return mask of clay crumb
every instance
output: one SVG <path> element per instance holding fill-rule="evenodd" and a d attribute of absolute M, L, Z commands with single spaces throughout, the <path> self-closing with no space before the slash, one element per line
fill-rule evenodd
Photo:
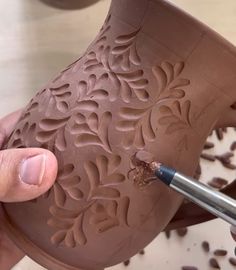
<path fill-rule="evenodd" d="M 145 254 L 145 250 L 143 250 L 139 251 L 140 256 L 141 255 L 144 255 Z"/>
<path fill-rule="evenodd" d="M 210 154 L 203 153 L 199 156 L 202 158 L 208 161 L 213 161 L 211 162 L 215 161 L 215 156 L 214 156 Z"/>
<path fill-rule="evenodd" d="M 171 236 L 171 231 L 169 230 L 167 230 L 164 232 L 167 239 L 169 239 Z"/>
<path fill-rule="evenodd" d="M 182 266 L 182 268 L 180 269 L 185 270 L 198 270 L 198 268 L 194 266 Z"/>
<path fill-rule="evenodd" d="M 213 177 L 211 181 L 208 182 L 208 185 L 212 187 L 218 189 L 220 189 L 229 183 L 228 182 L 226 179 L 219 177 Z"/>
<path fill-rule="evenodd" d="M 143 187 L 149 184 L 155 180 L 153 164 L 155 163 L 154 161 L 154 157 L 151 153 L 144 151 L 139 151 L 136 153 L 131 158 L 131 162 L 132 164 L 131 169 L 128 173 L 128 178 L 132 180 L 133 180 L 134 184 L 139 187 Z"/>
<path fill-rule="evenodd" d="M 223 249 L 217 249 L 214 251 L 214 255 L 217 256 L 226 256 L 227 255 L 227 251 Z"/>
<path fill-rule="evenodd" d="M 229 259 L 229 263 L 233 266 L 236 266 L 236 258 L 230 257 Z"/>
<path fill-rule="evenodd" d="M 227 164 L 223 164 L 224 167 L 229 169 L 234 170 L 236 169 L 236 165 L 229 163 L 231 164 L 225 163 Z"/>
<path fill-rule="evenodd" d="M 220 128 L 219 128 L 215 130 L 216 136 L 218 139 L 218 140 L 222 140 L 223 138 L 223 130 Z"/>
<path fill-rule="evenodd" d="M 236 141 L 235 141 L 231 144 L 230 149 L 231 151 L 235 151 L 236 149 Z"/>
<path fill-rule="evenodd" d="M 204 149 L 209 149 L 214 148 L 215 144 L 214 146 L 214 143 L 210 142 L 207 141 L 204 145 Z"/>
<path fill-rule="evenodd" d="M 222 164 L 224 167 L 229 169 L 234 170 L 236 169 L 236 165 L 235 165 L 231 163 L 231 158 L 235 155 L 231 152 L 227 152 L 221 155 L 215 155 L 215 158 L 219 160 Z"/>
<path fill-rule="evenodd" d="M 128 266 L 130 264 L 130 260 L 129 259 L 123 262 L 124 266 Z"/>
<path fill-rule="evenodd" d="M 217 269 L 221 269 L 221 268 L 218 262 L 215 258 L 211 258 L 209 261 L 209 264 L 212 268 Z"/>
<path fill-rule="evenodd" d="M 188 231 L 188 229 L 184 227 L 184 228 L 177 229 L 176 231 L 178 235 L 178 236 L 182 237 L 186 236 L 186 235 Z"/>
<path fill-rule="evenodd" d="M 202 242 L 202 247 L 204 251 L 208 253 L 210 251 L 210 247 L 209 242 L 205 241 Z"/>
<path fill-rule="evenodd" d="M 223 163 L 231 163 L 231 160 L 230 159 L 235 155 L 231 152 L 227 152 L 221 155 L 215 155 L 215 158 L 222 162 Z"/>

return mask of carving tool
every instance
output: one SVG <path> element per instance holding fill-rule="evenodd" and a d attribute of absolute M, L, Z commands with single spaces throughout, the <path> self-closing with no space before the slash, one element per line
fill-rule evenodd
<path fill-rule="evenodd" d="M 226 221 L 232 225 L 236 227 L 236 200 L 235 200 L 224 194 L 215 190 L 212 188 L 205 185 L 190 177 L 184 175 L 172 168 L 165 166 L 160 163 L 152 162 L 151 166 L 156 177 L 164 183 L 173 189 L 185 196 L 186 198 L 202 207 L 216 216 Z"/>

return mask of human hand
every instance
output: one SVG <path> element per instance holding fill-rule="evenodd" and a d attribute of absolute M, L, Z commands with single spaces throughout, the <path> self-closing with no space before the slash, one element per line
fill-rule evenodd
<path fill-rule="evenodd" d="M 9 149 L 0 151 L 0 202 L 15 202 L 31 200 L 39 196 L 47 191 L 51 187 L 55 180 L 57 173 L 57 161 L 54 155 L 50 151 L 39 148 L 23 148 L 19 149 Z M 5 270 L 10 269 L 25 255 L 22 251 L 16 247 L 14 243 L 10 240 L 2 229 L 0 229 L 0 269 Z M 10 135 L 20 117 L 22 111 L 20 110 L 6 116 L 0 120 L 0 150 L 5 141 Z"/>

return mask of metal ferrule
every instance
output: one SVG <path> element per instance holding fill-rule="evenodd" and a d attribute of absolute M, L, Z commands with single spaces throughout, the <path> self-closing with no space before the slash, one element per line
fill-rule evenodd
<path fill-rule="evenodd" d="M 236 201 L 233 199 L 197 181 L 192 178 L 187 177 L 177 172 L 174 175 L 173 179 L 170 184 L 171 187 L 180 193 L 193 202 L 199 205 L 204 208 L 208 211 L 217 216 L 223 219 L 236 227 Z"/>

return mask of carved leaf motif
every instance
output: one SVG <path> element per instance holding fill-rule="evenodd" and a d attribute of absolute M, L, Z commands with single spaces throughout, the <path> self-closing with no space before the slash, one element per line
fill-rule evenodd
<path fill-rule="evenodd" d="M 65 131 L 65 127 L 67 123 L 70 118 L 70 116 L 67 117 L 58 119 L 48 118 L 44 119 L 39 122 L 39 126 L 42 130 L 38 132 L 35 139 L 41 143 L 48 143 L 54 140 L 53 143 L 58 150 L 60 151 L 64 151 L 66 147 Z"/>
<path fill-rule="evenodd" d="M 74 199 L 75 200 L 79 200 L 83 198 L 83 193 L 79 188 L 73 187 L 69 187 L 67 190 L 68 193 L 70 197 Z"/>
<path fill-rule="evenodd" d="M 55 205 L 54 205 L 49 208 L 50 213 L 55 217 L 61 219 L 72 219 L 72 220 L 76 218 L 78 216 L 79 212 L 79 210 L 76 211 L 63 208 L 61 208 Z"/>
<path fill-rule="evenodd" d="M 93 192 L 92 199 L 103 199 L 101 200 L 112 199 L 119 198 L 120 196 L 120 192 L 116 189 L 111 187 L 103 186 L 99 186 L 99 187 L 94 189 Z"/>
<path fill-rule="evenodd" d="M 173 64 L 165 61 L 159 66 L 154 66 L 152 69 L 155 79 L 156 78 L 159 92 L 157 92 L 152 105 L 148 107 L 139 109 L 126 107 L 121 108 L 120 113 L 119 113 L 122 119 L 117 123 L 116 128 L 118 130 L 126 133 L 123 140 L 123 146 L 127 149 L 133 145 L 140 149 L 144 147 L 147 141 L 153 141 L 156 137 L 152 121 L 152 115 L 154 107 L 159 107 L 161 113 L 166 115 L 159 119 L 160 125 L 171 121 L 171 126 L 167 128 L 167 132 L 172 133 L 174 130 L 182 128 L 186 121 L 190 125 L 189 113 L 190 105 L 189 101 L 183 105 L 182 112 L 178 100 L 185 96 L 185 92 L 182 88 L 190 84 L 190 80 L 180 77 L 184 68 L 184 63 L 180 62 Z M 126 77 L 122 74 L 119 79 L 124 77 L 130 87 L 136 87 L 134 92 L 139 99 L 144 100 L 149 98 L 148 92 L 146 92 L 145 88 L 148 83 L 143 77 L 139 78 L 136 80 L 129 79 L 133 76 Z M 170 100 L 176 100 L 172 105 L 171 109 L 167 106 L 160 104 L 166 103 Z M 183 117 L 183 123 L 180 127 L 179 121 Z"/>
<path fill-rule="evenodd" d="M 96 163 L 90 161 L 85 163 L 84 167 L 89 179 L 90 187 L 90 193 L 89 197 L 92 199 L 112 199 L 120 197 L 120 192 L 114 187 L 119 183 L 123 182 L 125 179 L 124 175 L 119 173 L 115 173 L 116 168 L 120 165 L 120 156 L 113 156 L 110 161 L 106 156 L 101 155 L 96 158 Z"/>
<path fill-rule="evenodd" d="M 42 131 L 38 132 L 36 136 L 36 140 L 40 142 L 41 143 L 45 143 L 49 141 L 53 138 L 57 131 L 58 130 L 55 130 L 51 131 Z"/>
<path fill-rule="evenodd" d="M 121 163 L 121 157 L 117 155 L 110 155 L 109 158 L 104 155 L 96 156 L 96 161 L 88 161 L 84 163 L 84 168 L 89 180 L 90 186 L 90 191 L 86 201 L 85 205 L 78 205 L 78 209 L 74 210 L 66 209 L 64 205 L 64 196 L 57 196 L 57 205 L 51 206 L 49 210 L 52 216 L 48 221 L 48 225 L 57 229 L 51 239 L 52 243 L 58 245 L 64 245 L 69 248 L 73 248 L 77 245 L 85 245 L 87 242 L 87 238 L 84 231 L 84 219 L 86 214 L 89 209 L 91 210 L 91 214 L 89 217 L 89 223 L 95 226 L 95 228 L 99 234 L 119 225 L 124 226 L 128 226 L 129 197 L 121 197 L 121 193 L 116 186 L 125 180 L 125 176 L 116 171 Z M 69 196 L 75 200 L 80 200 L 84 195 L 77 186 L 81 179 L 73 177 L 74 167 L 72 164 L 66 164 L 58 175 L 58 181 L 55 186 L 60 192 L 65 190 Z M 69 185 L 65 185 L 68 178 Z"/>
<path fill-rule="evenodd" d="M 64 179 L 69 177 L 70 175 L 74 170 L 74 165 L 70 163 L 65 165 L 64 164 L 63 168 L 59 170 L 58 177 L 60 179 Z"/>
<path fill-rule="evenodd" d="M 128 70 L 132 64 L 136 65 L 140 65 L 141 61 L 137 51 L 136 44 L 136 39 L 140 29 L 137 30 L 129 34 L 118 36 L 114 42 L 118 45 L 113 48 L 111 52 L 114 56 L 113 65 L 116 69 L 117 66 L 115 65 L 120 64 L 123 70 Z"/>
<path fill-rule="evenodd" d="M 162 125 L 167 125 L 166 132 L 168 134 L 170 134 L 176 131 L 183 129 L 190 128 L 191 126 L 190 116 L 190 112 L 191 102 L 187 100 L 181 105 L 179 101 L 174 101 L 170 107 L 165 106 L 161 106 L 160 108 L 160 112 L 165 115 L 160 118 L 158 122 Z"/>
<path fill-rule="evenodd" d="M 98 103 L 96 101 L 90 100 L 83 100 L 85 101 L 80 101 L 76 102 L 78 103 L 78 108 L 79 110 L 92 111 L 96 110 L 98 107 Z"/>
<path fill-rule="evenodd" d="M 179 99 L 184 97 L 185 96 L 185 92 L 182 88 L 190 84 L 190 81 L 187 79 L 179 77 L 180 76 L 182 72 L 184 67 L 184 63 L 183 62 L 179 62 L 175 64 L 174 65 L 166 61 L 163 61 L 160 66 L 154 66 L 152 69 L 155 78 L 156 78 L 158 85 L 159 93 L 157 93 L 156 100 L 158 100 L 166 98 L 174 98 Z"/>
<path fill-rule="evenodd" d="M 72 177 L 67 178 L 63 179 L 58 178 L 60 179 L 57 180 L 61 183 L 60 184 L 65 190 L 73 187 L 73 188 L 79 184 L 81 179 L 80 178 L 79 176 L 74 176 Z"/>
<path fill-rule="evenodd" d="M 55 92 L 62 93 L 66 91 L 70 86 L 67 82 L 66 84 L 60 85 L 56 87 L 51 87 L 50 90 L 54 92 L 55 94 Z"/>
<path fill-rule="evenodd" d="M 120 220 L 121 225 L 124 225 L 129 226 L 128 221 L 128 212 L 130 204 L 130 199 L 127 197 L 123 197 L 120 201 L 118 209 L 119 222 Z"/>
<path fill-rule="evenodd" d="M 60 112 L 65 113 L 69 110 L 69 106 L 67 102 L 63 101 L 59 101 L 58 103 L 57 101 L 57 107 Z"/>
<path fill-rule="evenodd" d="M 108 97 L 108 93 L 107 91 L 102 89 L 100 89 L 92 91 L 91 95 L 91 99 L 92 98 L 99 100 L 102 100 L 107 98 Z"/>
<path fill-rule="evenodd" d="M 90 145 L 96 145 L 100 146 L 106 150 L 107 152 L 111 152 L 111 149 L 110 144 L 108 138 L 108 128 L 110 124 L 111 120 L 111 113 L 109 112 L 104 112 L 100 118 L 100 121 L 98 118 L 97 114 L 93 113 L 87 118 L 86 123 L 71 127 L 74 134 L 78 134 L 77 139 L 76 137 L 75 145 L 78 147 L 82 147 Z"/>
<path fill-rule="evenodd" d="M 46 131 L 49 131 L 56 130 L 64 126 L 67 121 L 68 121 L 70 117 L 64 117 L 66 118 L 58 119 L 49 119 L 51 118 L 41 120 L 39 123 L 39 127 Z"/>
<path fill-rule="evenodd" d="M 123 197 L 123 198 L 119 200 L 119 202 L 113 200 L 106 202 L 106 204 L 98 202 L 91 207 L 91 208 L 93 215 L 91 215 L 89 222 L 96 227 L 97 232 L 101 233 L 106 231 L 114 227 L 119 225 L 124 226 L 129 226 L 128 223 L 129 197 Z"/>
<path fill-rule="evenodd" d="M 55 217 L 53 217 L 49 219 L 47 223 L 49 226 L 54 227 L 60 230 L 64 230 L 69 229 L 72 227 L 73 223 L 73 221 L 65 219 L 59 219 Z"/>
<path fill-rule="evenodd" d="M 73 175 L 74 169 L 74 165 L 72 164 L 67 164 L 63 166 L 62 170 L 59 171 L 58 176 L 58 180 L 56 184 L 55 185 L 54 194 L 55 192 L 55 201 L 58 206 L 63 207 L 65 203 L 68 196 L 70 198 L 74 200 L 79 200 L 83 198 L 83 192 L 79 189 L 78 185 L 80 182 L 80 177 L 76 175 Z M 58 196 L 59 193 L 62 193 L 63 195 Z"/>
<path fill-rule="evenodd" d="M 149 95 L 146 89 L 144 88 L 146 88 L 148 84 L 148 80 L 144 79 L 143 76 L 143 71 L 141 70 L 137 70 L 137 71 L 125 73 L 117 73 L 112 75 L 116 77 L 116 81 L 118 81 L 120 95 L 124 102 L 129 103 L 133 92 L 137 98 L 142 101 L 147 101 L 149 97 Z"/>
<path fill-rule="evenodd" d="M 101 69 L 109 69 L 109 64 L 110 46 L 106 46 L 106 47 L 102 45 L 103 46 L 98 47 L 95 53 L 94 51 L 91 57 L 91 54 L 89 58 L 84 64 L 84 71 L 92 73 L 96 71 L 94 70 Z"/>
<path fill-rule="evenodd" d="M 96 227 L 97 232 L 100 233 L 108 230 L 118 225 L 119 225 L 119 221 L 117 217 L 116 218 L 117 208 L 117 202 L 115 201 L 110 201 L 105 205 L 104 205 L 100 203 L 95 204 L 93 208 L 92 209 L 93 214 L 90 219 L 89 222 Z"/>
<path fill-rule="evenodd" d="M 84 232 L 83 227 L 83 222 L 84 214 L 81 214 L 76 220 L 74 225 L 73 228 L 73 229 L 75 240 L 79 245 L 85 245 L 87 241 L 87 239 Z"/>
<path fill-rule="evenodd" d="M 62 187 L 57 183 L 55 183 L 53 187 L 54 191 L 55 201 L 56 205 L 60 207 L 63 207 L 66 201 L 66 195 Z"/>
<path fill-rule="evenodd" d="M 74 240 L 74 235 L 73 231 L 69 230 L 70 231 L 67 231 L 65 239 L 65 245 L 70 248 L 74 248 L 76 245 L 75 238 Z"/>
<path fill-rule="evenodd" d="M 78 84 L 78 97 L 79 97 L 77 101 L 81 109 L 81 104 L 85 103 L 87 101 L 92 101 L 93 105 L 95 105 L 97 107 L 98 107 L 98 103 L 94 100 L 102 100 L 107 98 L 108 97 L 108 93 L 106 90 L 102 89 L 103 84 L 104 86 L 104 81 L 108 79 L 108 75 L 109 74 L 105 73 L 98 78 L 97 79 L 96 75 L 92 74 L 89 76 L 87 82 L 83 81 L 80 81 Z"/>
<path fill-rule="evenodd" d="M 93 112 L 93 114 L 92 112 L 88 118 L 88 125 L 91 130 L 91 131 L 96 132 L 98 132 L 98 124 L 99 126 L 98 118 L 97 114 Z"/>
<path fill-rule="evenodd" d="M 65 129 L 60 129 L 59 131 L 58 129 L 57 135 L 55 141 L 55 145 L 59 151 L 63 151 L 65 150 L 67 145 L 65 137 Z"/>
<path fill-rule="evenodd" d="M 57 231 L 51 238 L 51 242 L 56 245 L 57 245 L 61 244 L 64 240 L 66 236 L 66 231 L 64 230 L 59 230 L 61 231 Z"/>
<path fill-rule="evenodd" d="M 126 132 L 126 136 L 124 136 L 123 143 L 124 147 L 127 148 L 134 144 L 138 149 L 142 149 L 145 145 L 146 140 L 149 141 L 153 141 L 156 137 L 151 121 L 152 107 L 148 107 L 144 109 L 139 109 L 126 107 L 122 107 L 124 108 L 121 108 L 120 114 L 123 120 L 119 121 L 116 126 L 116 129 L 120 131 Z"/>

